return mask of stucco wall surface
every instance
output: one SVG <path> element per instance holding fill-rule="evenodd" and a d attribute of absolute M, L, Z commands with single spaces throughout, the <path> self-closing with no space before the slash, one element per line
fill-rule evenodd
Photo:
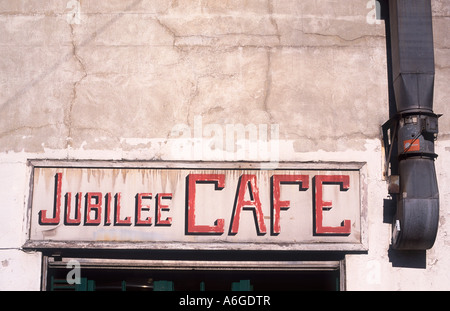
<path fill-rule="evenodd" d="M 389 253 L 391 226 L 383 218 L 383 204 L 389 197 L 386 183 L 383 179 L 384 149 L 381 138 L 381 126 L 389 117 L 388 77 L 384 20 L 377 19 L 375 0 L 338 1 L 334 0 L 235 0 L 225 1 L 203 0 L 111 0 L 107 1 L 85 0 L 0 0 L 0 213 L 0 289 L 39 290 L 41 257 L 38 253 L 24 253 L 21 248 L 27 238 L 27 207 L 30 187 L 28 159 L 115 160 L 271 161 L 308 161 L 367 162 L 367 178 L 369 222 L 369 251 L 365 254 L 346 255 L 347 290 L 450 290 L 450 244 L 448 240 L 450 193 L 450 124 L 445 107 L 450 100 L 449 80 L 450 76 L 450 1 L 433 0 L 436 77 L 434 111 L 445 115 L 440 118 L 440 132 L 436 147 L 439 157 L 436 162 L 441 198 L 440 228 L 435 246 L 422 257 Z"/>

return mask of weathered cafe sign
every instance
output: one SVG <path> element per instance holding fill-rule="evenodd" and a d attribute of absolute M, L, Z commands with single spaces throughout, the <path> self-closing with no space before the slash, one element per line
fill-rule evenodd
<path fill-rule="evenodd" d="M 267 169 L 251 164 L 208 164 L 201 168 L 191 163 L 178 165 L 130 165 L 126 167 L 100 167 L 67 166 L 61 167 L 46 165 L 33 167 L 29 245 L 48 247 L 107 247 L 167 249 L 238 249 L 349 250 L 364 249 L 364 201 L 361 165 L 339 165 L 338 170 L 327 164 L 324 169 L 314 164 L 303 168 L 301 164 L 281 164 L 275 169 Z"/>

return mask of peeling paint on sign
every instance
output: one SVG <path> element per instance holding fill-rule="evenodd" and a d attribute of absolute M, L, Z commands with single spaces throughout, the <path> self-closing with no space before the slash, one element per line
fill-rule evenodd
<path fill-rule="evenodd" d="M 201 247 L 207 245 L 223 248 L 236 247 L 269 249 L 273 246 L 283 245 L 293 249 L 326 249 L 326 245 L 361 245 L 363 225 L 361 207 L 361 171 L 357 169 L 304 169 L 297 167 L 274 169 L 236 168 L 222 168 L 218 167 L 196 168 L 135 168 L 35 167 L 31 208 L 30 241 L 35 244 L 52 242 L 127 243 L 139 243 L 156 246 L 160 243 L 180 243 L 189 247 Z"/>

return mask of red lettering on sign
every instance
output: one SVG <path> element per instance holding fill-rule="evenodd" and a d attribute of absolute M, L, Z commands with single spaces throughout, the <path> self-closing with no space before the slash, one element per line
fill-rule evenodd
<path fill-rule="evenodd" d="M 106 194 L 105 199 L 106 203 L 104 204 L 106 205 L 105 210 L 106 208 L 105 215 L 105 226 L 107 226 L 111 225 L 111 205 L 112 197 L 110 192 Z"/>
<path fill-rule="evenodd" d="M 345 191 L 349 189 L 349 175 L 316 175 L 315 178 L 315 234 L 320 235 L 347 235 L 351 234 L 351 220 L 344 220 L 340 226 L 336 227 L 327 226 L 323 226 L 323 210 L 330 210 L 332 207 L 332 201 L 323 201 L 323 184 L 336 184 L 341 186 L 341 191 Z"/>
<path fill-rule="evenodd" d="M 156 204 L 156 221 L 155 226 L 170 226 L 172 223 L 172 218 L 168 217 L 164 220 L 161 219 L 161 212 L 164 211 L 168 211 L 170 210 L 168 205 L 163 205 L 161 201 L 163 199 L 172 199 L 172 193 L 159 193 L 158 195 L 157 193 Z"/>
<path fill-rule="evenodd" d="M 61 198 L 61 189 L 62 177 L 62 173 L 57 173 L 55 177 L 55 190 L 54 211 L 54 217 L 52 218 L 47 218 L 47 211 L 42 209 L 39 213 L 39 224 L 42 225 L 58 225 L 60 221 Z"/>
<path fill-rule="evenodd" d="M 151 199 L 152 197 L 152 193 L 139 193 L 137 194 L 136 213 L 136 221 L 135 225 L 138 226 L 149 226 L 153 223 L 151 217 L 147 217 L 143 220 L 141 219 L 142 215 L 142 211 L 149 211 L 150 209 L 150 205 L 143 205 L 142 202 L 143 199 Z"/>
<path fill-rule="evenodd" d="M 81 200 L 82 194 L 80 191 L 76 196 L 75 200 L 76 202 L 76 208 L 75 212 L 74 219 L 70 219 L 71 209 L 71 200 L 72 194 L 73 193 L 69 192 L 66 195 L 66 200 L 65 219 L 64 221 L 65 225 L 80 225 L 81 221 Z"/>
<path fill-rule="evenodd" d="M 239 226 L 241 213 L 242 210 L 252 210 L 254 214 L 255 220 L 255 224 L 257 231 L 258 235 L 262 235 L 266 234 L 266 227 L 264 221 L 264 216 L 262 210 L 261 202 L 259 196 L 259 190 L 256 181 L 256 175 L 243 174 L 240 178 L 239 184 L 238 185 L 236 202 L 234 207 L 230 230 L 230 234 L 234 235 L 238 233 Z M 247 192 L 247 188 L 250 196 L 250 200 L 245 200 L 245 193 Z"/>
<path fill-rule="evenodd" d="M 224 219 L 216 219 L 214 226 L 202 225 L 196 225 L 196 212 L 195 208 L 196 188 L 197 183 L 211 183 L 215 184 L 215 190 L 222 190 L 225 186 L 225 174 L 189 174 L 187 177 L 187 201 L 186 234 L 219 234 L 219 235 L 224 233 Z"/>
<path fill-rule="evenodd" d="M 281 184 L 299 184 L 299 190 L 303 191 L 309 188 L 309 175 L 273 175 L 272 180 L 272 235 L 278 235 L 280 232 L 280 210 L 288 210 L 290 206 L 290 201 L 282 201 L 280 198 L 281 193 L 280 188 Z"/>
<path fill-rule="evenodd" d="M 86 194 L 86 204 L 85 221 L 85 225 L 99 225 L 101 221 L 101 213 L 102 197 L 102 193 L 97 193 L 99 192 L 92 193 L 90 192 Z M 91 218 L 91 212 L 94 212 L 95 216 L 94 218 Z M 92 199 L 94 199 L 95 203 L 92 202 Z"/>
<path fill-rule="evenodd" d="M 169 213 L 171 204 L 182 204 L 182 210 L 185 206 L 185 235 L 221 235 L 225 233 L 225 221 L 222 214 L 214 213 L 229 213 L 222 209 L 232 210 L 227 234 L 231 236 L 238 234 L 240 223 L 253 219 L 257 235 L 263 236 L 267 232 L 260 195 L 264 201 L 266 212 L 270 211 L 270 234 L 277 237 L 281 232 L 281 215 L 288 215 L 282 212 L 287 210 L 299 203 L 299 198 L 287 200 L 286 196 L 296 196 L 296 191 L 282 194 L 282 190 L 287 190 L 286 185 L 295 185 L 300 192 L 308 190 L 310 184 L 309 177 L 313 178 L 313 191 L 309 191 L 305 195 L 313 195 L 305 202 L 312 202 L 313 216 L 312 235 L 346 236 L 351 234 L 352 220 L 344 219 L 351 216 L 342 216 L 337 223 L 332 223 L 332 219 L 336 220 L 338 208 L 326 213 L 334 207 L 328 195 L 336 202 L 337 198 L 344 200 L 346 195 L 344 192 L 350 188 L 350 175 L 300 175 L 305 171 L 300 171 L 296 174 L 283 174 L 286 172 L 280 171 L 270 177 L 270 188 L 261 190 L 267 191 L 266 195 L 261 195 L 259 186 L 268 184 L 265 176 L 262 181 L 257 180 L 258 174 L 233 175 L 227 182 L 229 187 L 239 177 L 234 197 L 228 197 L 229 191 L 223 191 L 228 173 L 190 174 L 186 176 L 186 192 L 178 193 L 158 193 L 156 188 L 154 202 L 152 193 L 131 193 L 127 190 L 126 199 L 121 193 L 91 192 L 64 192 L 66 202 L 62 202 L 63 197 L 62 188 L 73 187 L 73 183 L 62 184 L 63 173 L 56 173 L 53 184 L 49 182 L 46 186 L 54 187 L 53 206 L 39 211 L 37 221 L 41 225 L 59 225 L 61 209 L 64 209 L 63 221 L 65 226 L 76 226 L 81 224 L 81 219 L 84 219 L 83 226 L 98 226 L 104 221 L 104 226 L 131 226 L 132 222 L 136 226 L 172 226 L 172 220 Z M 135 212 L 123 212 L 122 199 L 125 205 L 132 204 Z M 293 219 L 301 217 L 302 211 L 291 211 L 288 216 Z M 167 186 L 167 192 L 171 191 L 177 188 Z M 153 191 L 150 189 L 141 187 L 140 191 Z M 250 211 L 253 213 L 245 213 L 242 221 L 242 211 Z M 200 216 L 214 215 L 204 220 Z M 53 189 L 46 189 L 51 197 Z M 306 212 L 310 213 L 312 207 L 307 207 Z M 171 231 L 163 228 L 162 233 Z M 235 183 L 230 190 L 234 191 Z M 39 205 L 42 200 L 36 199 Z M 241 233 L 246 236 L 249 232 Z M 350 197 L 354 197 L 351 190 Z"/>
<path fill-rule="evenodd" d="M 121 198 L 121 194 L 120 192 L 115 195 L 116 200 L 115 205 L 116 203 L 115 214 L 115 221 L 114 225 L 117 226 L 130 226 L 131 224 L 131 218 L 129 217 L 125 217 L 125 219 L 121 219 L 120 213 L 121 207 L 121 202 L 120 204 Z"/>

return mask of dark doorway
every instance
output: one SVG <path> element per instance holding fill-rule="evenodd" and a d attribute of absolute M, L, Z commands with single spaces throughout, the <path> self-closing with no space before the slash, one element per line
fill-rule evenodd
<path fill-rule="evenodd" d="M 229 291 L 233 290 L 240 291 L 287 291 L 316 290 L 333 291 L 340 290 L 340 270 L 321 271 L 282 270 L 275 270 L 268 271 L 227 269 L 225 266 L 223 270 L 175 270 L 165 269 L 161 270 L 143 269 L 127 269 L 87 268 L 81 267 L 77 284 L 69 284 L 67 280 L 72 283 L 75 279 L 71 269 L 61 268 L 48 268 L 46 290 L 113 291 Z"/>

